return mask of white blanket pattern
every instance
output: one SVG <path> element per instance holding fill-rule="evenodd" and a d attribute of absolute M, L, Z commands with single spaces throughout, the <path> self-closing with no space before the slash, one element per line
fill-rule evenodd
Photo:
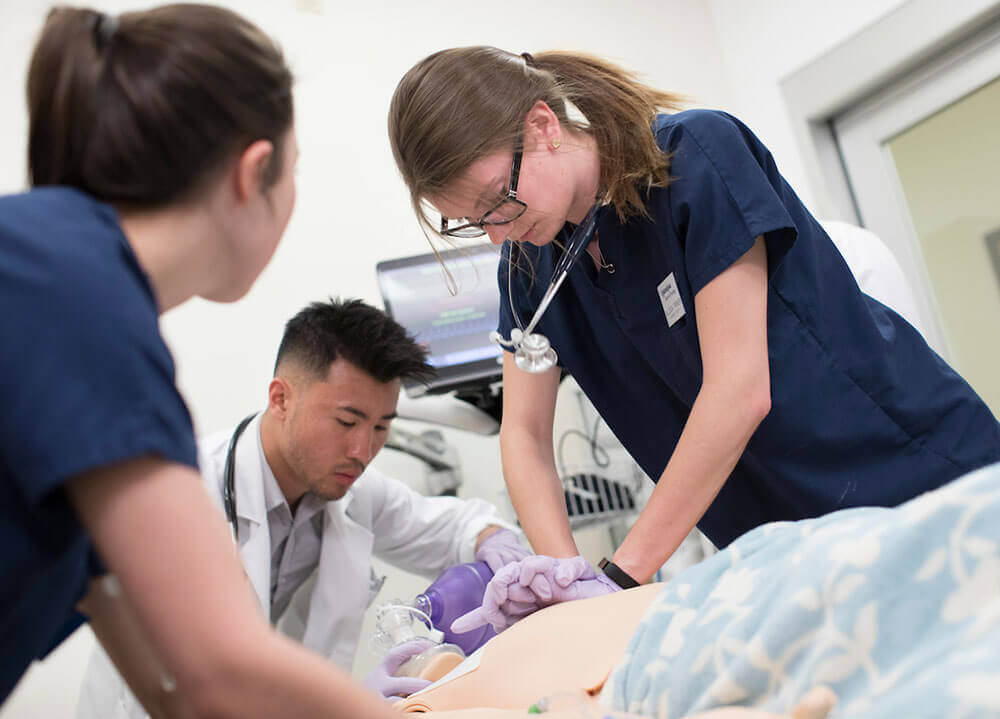
<path fill-rule="evenodd" d="M 749 533 L 707 561 L 684 572 L 668 584 L 650 608 L 601 696 L 606 707 L 667 719 L 734 703 L 787 712 L 798 696 L 816 684 L 830 685 L 840 698 L 831 718 L 883 717 L 887 719 L 1000 717 L 1000 467 L 997 463 L 893 509 L 869 508 L 845 510 L 813 520 L 765 525 Z"/>

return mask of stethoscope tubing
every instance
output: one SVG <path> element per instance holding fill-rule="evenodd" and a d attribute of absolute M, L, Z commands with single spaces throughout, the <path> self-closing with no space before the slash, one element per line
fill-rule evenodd
<path fill-rule="evenodd" d="M 505 340 L 498 332 L 491 333 L 491 340 L 502 346 L 509 347 L 515 351 L 515 355 L 522 353 L 524 340 L 532 336 L 533 331 L 581 254 L 590 243 L 596 232 L 601 212 L 605 205 L 597 202 L 588 212 L 584 219 L 573 232 L 562 255 L 556 263 L 549 286 L 544 294 L 527 327 L 523 328 L 513 300 L 512 283 L 513 266 L 507 268 L 508 297 L 513 319 L 518 328 L 511 331 L 511 337 Z M 525 371 L 538 372 L 544 371 L 556 363 L 555 354 L 550 348 L 544 351 L 550 356 L 543 362 L 533 364 L 538 368 Z M 550 347 L 547 339 L 539 334 L 533 338 L 546 348 Z M 511 255 L 518 246 L 511 245 Z"/>
<path fill-rule="evenodd" d="M 238 541 L 238 524 L 235 485 L 235 452 L 240 437 L 253 419 L 257 416 L 256 412 L 247 416 L 237 425 L 232 434 L 228 446 L 224 468 L 223 500 L 226 517 L 232 529 L 234 541 Z"/>
<path fill-rule="evenodd" d="M 553 271 L 553 278 L 548 289 L 544 295 L 529 324 L 522 332 L 526 335 L 532 332 L 551 302 L 567 276 L 569 272 L 593 237 L 597 228 L 598 218 L 602 205 L 596 203 L 588 212 L 581 224 L 577 226 L 572 235 L 564 253 L 559 259 Z"/>

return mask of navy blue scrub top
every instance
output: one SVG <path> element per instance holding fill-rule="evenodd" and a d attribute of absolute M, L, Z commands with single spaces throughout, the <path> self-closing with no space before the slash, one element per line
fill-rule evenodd
<path fill-rule="evenodd" d="M 0 459 L 0 703 L 7 697 L 31 661 L 48 653 L 84 620 L 73 608 L 83 594 L 88 576 L 103 570 L 62 489 L 67 480 L 85 471 L 132 458 L 153 455 L 197 467 L 196 448 L 190 416 L 174 384 L 174 363 L 158 331 L 158 312 L 152 289 L 118 224 L 115 210 L 68 188 L 47 188 L 0 199 Z"/>
<path fill-rule="evenodd" d="M 651 217 L 635 217 L 622 224 L 611 207 L 600 218 L 598 237 L 603 257 L 616 271 L 598 271 L 586 255 L 575 266 L 538 326 L 559 354 L 560 364 L 572 375 L 629 453 L 655 482 L 660 477 L 674 449 L 701 386 L 702 369 L 693 296 L 765 236 L 768 263 L 767 330 L 772 405 L 719 494 L 697 526 L 719 547 L 764 522 L 814 517 L 842 508 L 866 505 L 893 506 L 1000 458 L 1000 425 L 973 389 L 928 346 L 919 333 L 896 313 L 860 291 L 842 256 L 778 171 L 768 150 L 739 120 L 718 111 L 694 110 L 658 117 L 655 127 L 658 145 L 671 156 L 669 186 L 649 191 L 646 206 Z M 509 243 L 504 244 L 499 274 L 501 300 L 499 330 L 507 337 L 513 325 L 510 293 L 523 327 L 529 321 L 546 288 L 559 252 L 555 244 L 519 246 L 508 292 Z"/>

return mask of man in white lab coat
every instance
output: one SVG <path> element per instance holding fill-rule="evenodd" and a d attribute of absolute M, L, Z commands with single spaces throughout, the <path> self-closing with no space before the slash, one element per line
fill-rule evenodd
<path fill-rule="evenodd" d="M 359 301 L 333 301 L 309 305 L 288 322 L 279 352 L 265 410 L 234 429 L 199 442 L 201 472 L 206 486 L 233 529 L 243 564 L 264 613 L 284 632 L 350 671 L 360 634 L 362 616 L 380 587 L 369 564 L 373 554 L 403 569 L 432 577 L 451 565 L 481 559 L 494 569 L 528 555 L 491 504 L 481 500 L 421 496 L 405 485 L 366 467 L 385 443 L 389 424 L 393 420 L 402 379 L 426 379 L 432 372 L 424 352 L 389 315 Z M 99 646 L 88 667 L 81 692 L 78 719 L 134 718 L 146 716 Z M 414 679 L 398 680 L 390 675 L 409 655 L 393 652 L 365 683 L 386 696 L 406 694 L 414 690 Z"/>

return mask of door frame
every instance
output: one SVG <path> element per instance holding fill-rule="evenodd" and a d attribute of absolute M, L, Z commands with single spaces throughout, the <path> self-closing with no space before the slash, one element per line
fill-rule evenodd
<path fill-rule="evenodd" d="M 863 212 L 855 192 L 865 189 L 849 181 L 843 152 L 834 127 L 842 118 L 871 113 L 942 74 L 962 59 L 974 56 L 981 46 L 993 42 L 995 33 L 1000 32 L 1000 0 L 954 0 L 946 4 L 936 0 L 909 0 L 895 10 L 780 81 L 809 181 L 817 199 L 817 215 L 864 225 L 881 235 L 913 283 L 928 343 L 948 361 L 951 355 L 917 240 L 904 209 L 897 177 L 885 178 L 886 170 L 880 170 L 886 193 L 895 199 L 889 211 L 899 216 L 887 222 L 885 212 L 877 218 Z M 886 167 L 879 143 L 886 138 L 869 134 L 869 156 Z"/>
<path fill-rule="evenodd" d="M 843 168 L 832 126 L 833 119 L 906 77 L 922 66 L 932 62 L 979 32 L 984 26 L 1000 21 L 1000 0 L 908 0 L 896 9 L 802 67 L 781 79 L 779 83 L 811 188 L 816 199 L 816 216 L 859 223 L 861 219 Z"/>
<path fill-rule="evenodd" d="M 836 118 L 833 123 L 844 168 L 855 192 L 856 208 L 864 225 L 879 235 L 893 252 L 906 274 L 926 291 L 916 293 L 927 341 L 946 359 L 953 362 L 955 356 L 944 327 L 930 273 L 908 210 L 906 197 L 887 143 L 894 137 L 988 84 L 1000 79 L 1000 20 L 985 27 L 973 37 L 882 93 L 863 102 Z"/>

